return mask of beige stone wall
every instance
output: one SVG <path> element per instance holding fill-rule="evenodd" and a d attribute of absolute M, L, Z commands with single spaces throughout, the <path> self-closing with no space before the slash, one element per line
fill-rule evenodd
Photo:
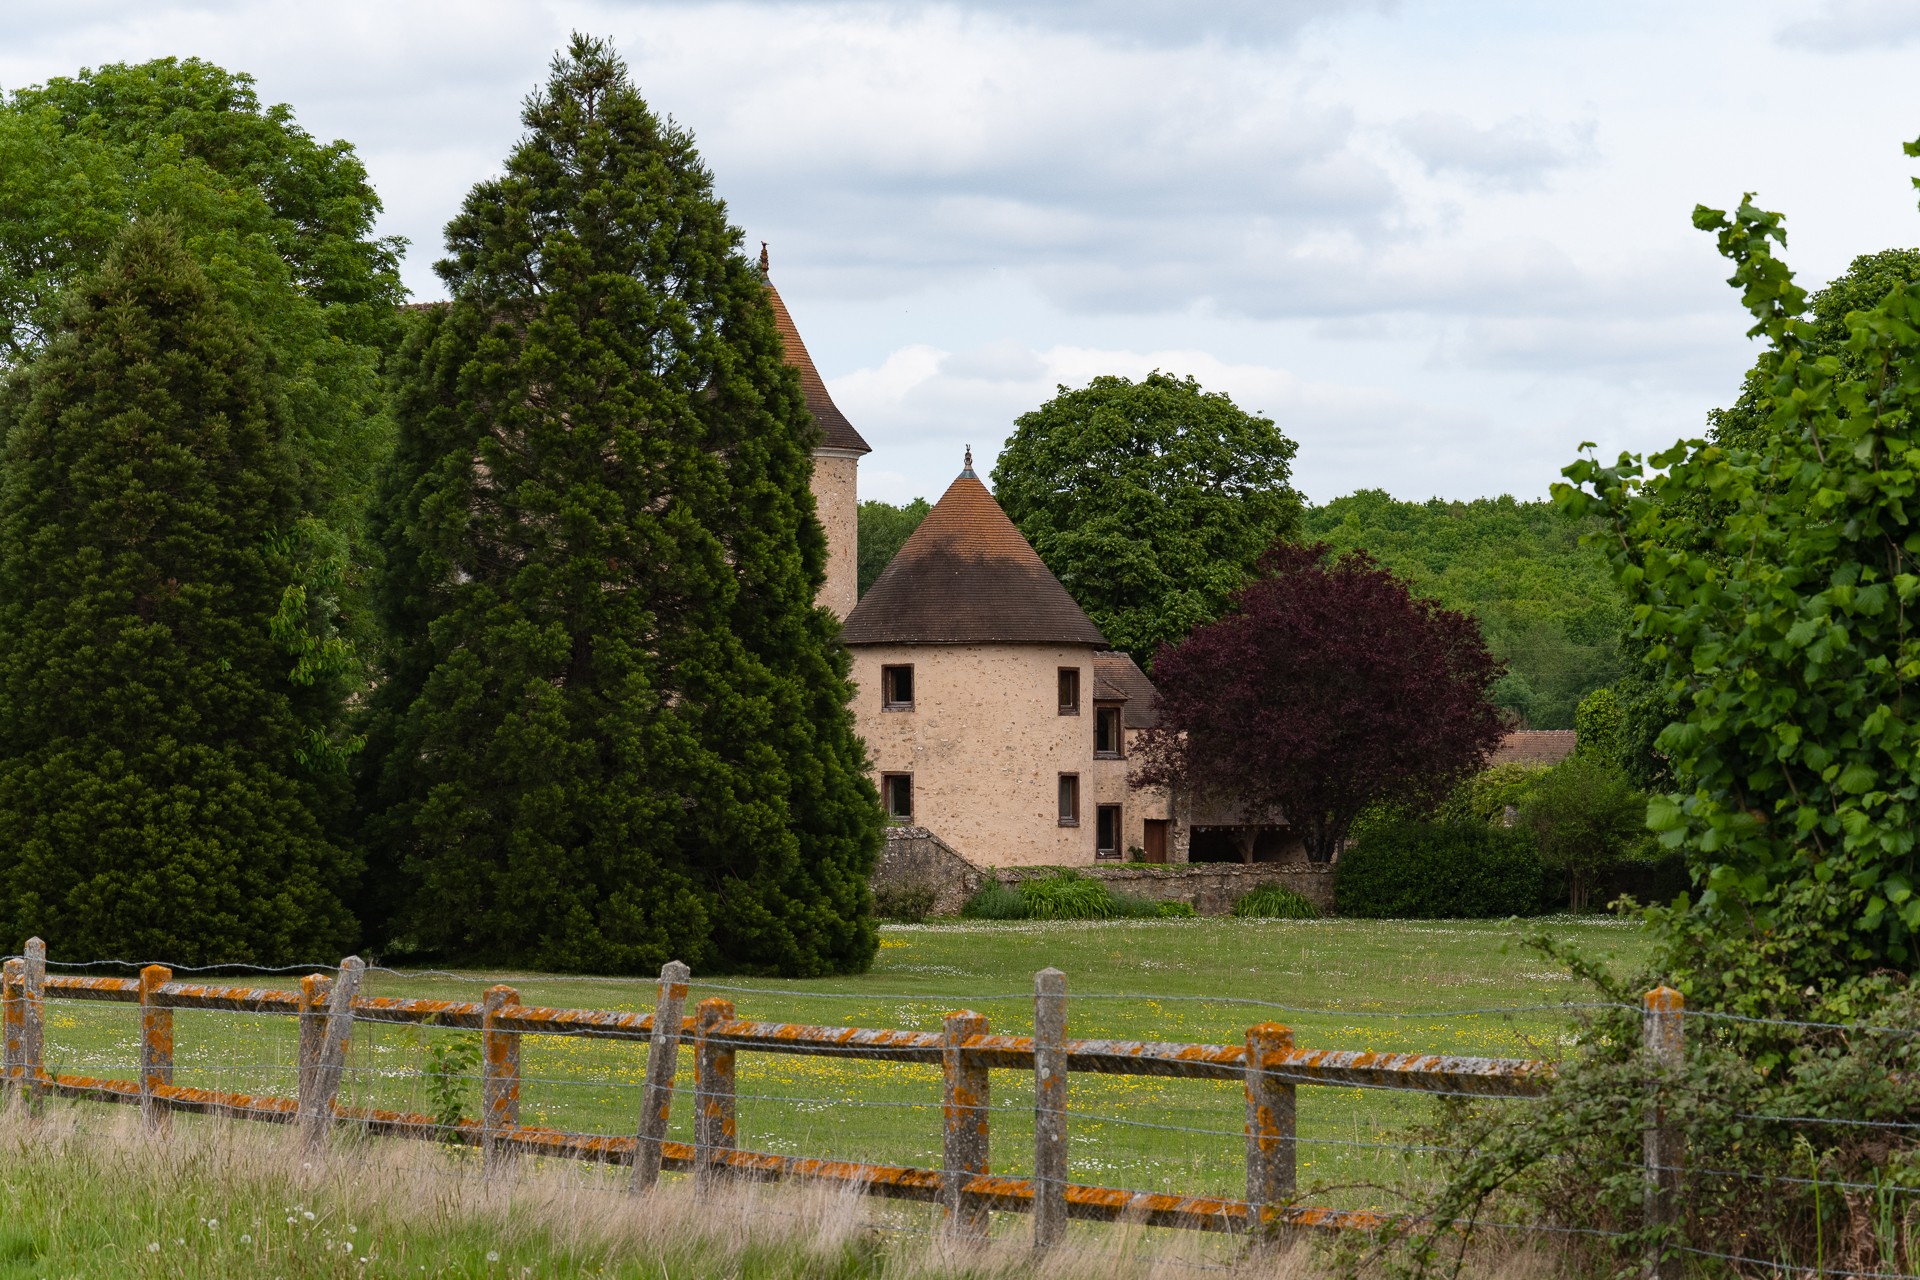
<path fill-rule="evenodd" d="M 1090 646 L 923 646 L 859 646 L 853 649 L 856 724 L 872 756 L 876 784 L 881 773 L 910 773 L 914 776 L 915 824 L 929 829 L 969 860 L 981 866 L 1076 865 L 1095 863 L 1096 804 L 1122 805 L 1122 846 L 1142 843 L 1145 818 L 1170 816 L 1165 796 L 1127 790 L 1127 759 L 1094 759 L 1093 666 Z M 882 708 L 880 669 L 898 663 L 914 666 L 915 698 L 913 711 L 887 711 Z M 1080 774 L 1080 825 L 1061 827 L 1057 812 L 1059 774 Z M 1069 717 L 1058 713 L 1058 669 L 1073 666 L 1081 671 L 1082 713 Z"/>
<path fill-rule="evenodd" d="M 812 485 L 817 512 L 827 535 L 829 554 L 826 580 L 817 602 L 844 620 L 855 606 L 858 596 L 857 523 L 857 471 L 859 455 L 848 451 L 823 449 L 815 452 Z"/>

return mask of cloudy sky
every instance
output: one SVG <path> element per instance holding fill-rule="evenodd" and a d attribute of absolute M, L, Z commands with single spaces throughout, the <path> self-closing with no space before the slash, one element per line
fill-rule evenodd
<path fill-rule="evenodd" d="M 649 101 L 693 130 L 746 237 L 771 242 L 775 276 L 838 402 L 875 447 L 861 474 L 865 497 L 938 496 L 967 444 L 991 458 L 1021 412 L 1099 373 L 1179 372 L 1274 418 L 1300 445 L 1295 479 L 1315 502 L 1371 486 L 1405 497 L 1541 496 L 1582 440 L 1644 451 L 1699 432 L 1705 411 L 1727 401 L 1752 353 L 1726 268 L 1688 218 L 1697 201 L 1725 208 L 1747 190 L 1789 215 L 1789 258 L 1808 284 L 1831 278 L 1856 254 L 1920 241 L 1903 140 L 1920 134 L 1920 0 L 1698 0 L 1594 5 L 1304 0 L 976 0 L 972 3 L 627 2 L 132 0 L 0 1 L 0 86 L 16 87 L 105 62 L 194 54 L 252 74 L 314 134 L 354 142 L 386 203 L 385 231 L 411 240 L 406 277 L 419 298 L 436 297 L 440 230 L 471 183 L 493 173 L 518 134 L 518 105 L 572 29 L 615 38 Z"/>

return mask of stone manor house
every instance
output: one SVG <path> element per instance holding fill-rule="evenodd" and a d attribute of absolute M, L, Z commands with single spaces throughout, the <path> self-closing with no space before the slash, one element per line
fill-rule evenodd
<path fill-rule="evenodd" d="M 1109 650 L 1105 638 L 1013 524 L 973 470 L 970 450 L 956 479 L 863 598 L 857 591 L 857 467 L 870 447 L 833 402 L 770 276 L 771 300 L 787 359 L 797 370 L 824 439 L 816 452 L 813 491 L 829 544 L 829 568 L 820 600 L 842 618 L 853 661 L 855 725 L 870 751 L 882 800 L 893 821 L 929 830 L 969 861 L 983 867 L 1092 864 L 1134 857 L 1160 863 L 1298 854 L 1284 827 L 1213 821 L 1159 788 L 1130 789 L 1128 751 L 1131 737 L 1154 723 L 1154 687 L 1128 654 Z"/>

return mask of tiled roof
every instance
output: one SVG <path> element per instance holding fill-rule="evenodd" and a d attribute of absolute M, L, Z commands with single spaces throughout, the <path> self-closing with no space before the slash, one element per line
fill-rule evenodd
<path fill-rule="evenodd" d="M 843 638 L 847 644 L 1064 644 L 1105 648 L 1105 638 L 1052 574 L 969 467 L 954 482 L 859 601 L 843 626 Z"/>
<path fill-rule="evenodd" d="M 823 447 L 868 453 L 872 449 L 833 402 L 778 291 L 768 278 L 767 284 L 777 329 L 781 338 L 785 358 L 799 373 L 807 404 L 823 432 Z"/>
<path fill-rule="evenodd" d="M 1573 730 L 1516 730 L 1508 733 L 1489 758 L 1489 766 L 1516 764 L 1545 767 L 1560 763 L 1572 755 L 1576 747 L 1577 733 Z"/>
<path fill-rule="evenodd" d="M 1158 722 L 1155 700 L 1156 692 L 1149 679 L 1129 654 L 1123 651 L 1105 651 L 1096 654 L 1094 660 L 1095 700 L 1125 700 L 1121 718 L 1125 728 L 1132 729 L 1153 728 Z"/>

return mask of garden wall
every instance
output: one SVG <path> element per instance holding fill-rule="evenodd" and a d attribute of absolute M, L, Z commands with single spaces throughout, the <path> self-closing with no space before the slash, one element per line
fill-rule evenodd
<path fill-rule="evenodd" d="M 1246 864 L 1218 863 L 1174 865 L 1114 863 L 1076 866 L 1078 873 L 1106 881 L 1113 890 L 1149 900 L 1187 902 L 1203 915 L 1227 914 L 1239 896 L 1268 885 L 1281 885 L 1302 894 L 1325 915 L 1333 911 L 1335 873 L 1332 867 L 1301 864 Z M 871 879 L 876 895 L 917 888 L 933 893 L 933 915 L 955 915 L 990 875 L 1008 884 L 1055 873 L 1058 867 L 1014 867 L 986 869 L 972 863 L 925 827 L 902 826 L 888 828 L 884 850 Z"/>

